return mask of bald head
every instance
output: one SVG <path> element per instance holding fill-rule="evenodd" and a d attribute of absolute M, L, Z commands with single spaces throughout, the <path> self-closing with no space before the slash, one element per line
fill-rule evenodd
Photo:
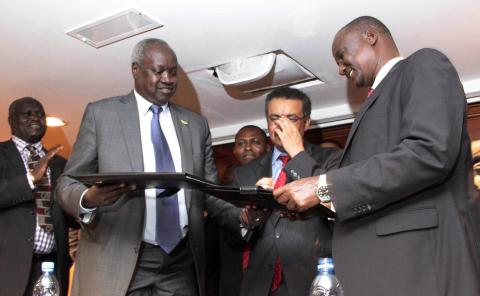
<path fill-rule="evenodd" d="M 377 19 L 369 16 L 362 16 L 352 21 L 339 30 L 334 39 L 332 46 L 332 53 L 337 63 L 339 75 L 345 76 L 358 87 L 366 87 L 372 85 L 379 70 L 391 59 L 400 56 L 399 52 L 388 28 L 381 22 Z"/>
<path fill-rule="evenodd" d="M 380 34 L 394 42 L 393 38 L 389 30 L 382 22 L 375 18 L 370 16 L 362 16 L 353 20 L 343 27 L 337 34 L 348 31 L 355 31 L 360 34 L 367 32 L 369 30 L 375 30 L 379 34 Z"/>

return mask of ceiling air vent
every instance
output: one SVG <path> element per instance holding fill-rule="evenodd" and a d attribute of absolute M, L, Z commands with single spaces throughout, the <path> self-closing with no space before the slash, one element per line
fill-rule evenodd
<path fill-rule="evenodd" d="M 273 52 L 241 59 L 237 59 L 231 62 L 214 67 L 214 71 L 220 82 L 226 87 L 233 87 L 245 93 L 255 93 L 268 91 L 278 87 L 289 86 L 297 88 L 303 88 L 324 83 L 308 70 L 282 51 Z"/>
<path fill-rule="evenodd" d="M 99 48 L 135 35 L 158 28 L 164 25 L 134 8 L 129 9 L 89 23 L 78 27 L 68 31 L 65 33 L 95 48 Z"/>

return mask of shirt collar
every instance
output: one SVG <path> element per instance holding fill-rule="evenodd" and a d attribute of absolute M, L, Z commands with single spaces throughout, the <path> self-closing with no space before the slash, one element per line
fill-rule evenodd
<path fill-rule="evenodd" d="M 40 141 L 35 143 L 29 143 L 13 135 L 12 136 L 12 140 L 15 144 L 19 151 L 21 151 L 25 149 L 27 145 L 31 145 L 34 146 L 37 151 L 41 151 L 43 150 L 43 146 L 41 142 Z"/>
<path fill-rule="evenodd" d="M 289 155 L 286 153 L 281 151 L 276 147 L 274 146 L 272 157 L 272 164 L 273 164 L 278 160 L 279 156 L 285 155 Z"/>
<path fill-rule="evenodd" d="M 388 61 L 380 70 L 376 76 L 372 87 L 374 90 L 386 76 L 395 65 L 396 64 L 400 61 L 404 59 L 403 57 L 399 56 L 400 57 L 396 57 Z"/>
<path fill-rule="evenodd" d="M 134 89 L 134 94 L 140 114 L 144 115 L 148 113 L 152 104 L 152 103 L 147 100 L 142 96 Z M 166 110 L 168 107 L 169 109 L 169 104 L 167 103 L 161 106 L 163 110 Z"/>

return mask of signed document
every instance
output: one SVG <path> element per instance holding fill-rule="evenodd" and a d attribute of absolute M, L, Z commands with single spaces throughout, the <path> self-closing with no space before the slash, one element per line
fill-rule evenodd
<path fill-rule="evenodd" d="M 186 189 L 199 190 L 205 193 L 227 201 L 239 207 L 243 207 L 249 204 L 255 204 L 257 207 L 283 211 L 288 211 L 284 205 L 278 203 L 274 198 L 271 191 L 258 187 L 238 187 L 221 185 L 187 173 L 153 173 L 138 172 L 134 173 L 108 173 L 98 174 L 70 175 L 69 177 L 73 178 L 88 186 L 96 185 L 99 186 L 122 183 L 126 185 L 136 185 L 138 189 L 154 188 L 165 189 L 165 194 L 158 196 L 160 197 L 170 195 L 181 189 Z M 317 206 L 311 210 L 312 214 L 316 214 L 332 218 L 336 214 L 324 206 Z"/>

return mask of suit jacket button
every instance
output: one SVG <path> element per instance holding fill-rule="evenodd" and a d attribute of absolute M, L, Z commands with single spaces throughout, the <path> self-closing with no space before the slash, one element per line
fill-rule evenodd
<path fill-rule="evenodd" d="M 275 238 L 279 239 L 280 237 L 280 233 L 276 232 L 278 233 L 275 233 Z"/>
<path fill-rule="evenodd" d="M 35 214 L 35 211 L 34 210 L 30 210 L 30 214 L 33 215 Z"/>
<path fill-rule="evenodd" d="M 32 239 L 34 238 L 31 237 L 27 238 L 28 243 L 29 242 L 32 242 L 34 240 Z"/>

